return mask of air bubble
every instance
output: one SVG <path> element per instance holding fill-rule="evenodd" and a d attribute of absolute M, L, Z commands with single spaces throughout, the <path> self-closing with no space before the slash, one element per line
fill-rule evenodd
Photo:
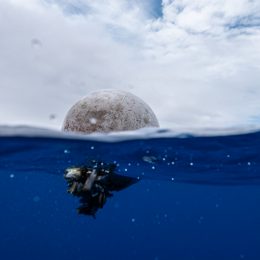
<path fill-rule="evenodd" d="M 38 196 L 34 196 L 33 201 L 35 202 L 39 202 L 40 201 L 40 197 Z"/>
<path fill-rule="evenodd" d="M 157 158 L 153 156 L 143 156 L 142 159 L 144 162 L 151 163 L 151 164 L 156 162 L 157 160 Z"/>

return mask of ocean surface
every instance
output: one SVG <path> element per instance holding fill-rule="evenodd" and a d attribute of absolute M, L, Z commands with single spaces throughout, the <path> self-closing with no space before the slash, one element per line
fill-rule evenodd
<path fill-rule="evenodd" d="M 256 131 L 200 134 L 175 133 L 165 130 L 141 132 L 134 134 L 102 135 L 91 136 L 73 135 L 46 130 L 22 127 L 0 127 L 0 204 L 1 208 L 0 221 L 0 245 L 1 259 L 115 259 L 149 259 L 153 260 L 174 259 L 245 259 L 260 260 L 260 132 Z M 113 174 L 115 180 L 119 183 L 123 180 L 129 181 L 127 185 L 119 185 L 115 188 L 111 182 L 105 182 L 97 186 L 106 198 L 104 203 L 99 201 L 91 204 L 86 197 L 68 192 L 68 181 L 65 177 L 69 169 L 98 169 Z M 81 205 L 91 207 L 91 211 L 80 211 Z"/>

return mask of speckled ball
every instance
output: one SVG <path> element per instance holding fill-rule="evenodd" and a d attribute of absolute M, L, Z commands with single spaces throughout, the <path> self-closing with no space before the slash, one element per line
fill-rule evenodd
<path fill-rule="evenodd" d="M 63 130 L 65 131 L 85 133 L 87 134 L 96 132 L 105 133 L 116 131 L 121 131 L 134 130 L 146 127 L 159 127 L 158 121 L 155 115 L 149 106 L 139 98 L 131 93 L 119 90 L 100 90 L 102 91 L 92 92 L 92 93 L 76 103 L 68 112 L 63 123 Z"/>

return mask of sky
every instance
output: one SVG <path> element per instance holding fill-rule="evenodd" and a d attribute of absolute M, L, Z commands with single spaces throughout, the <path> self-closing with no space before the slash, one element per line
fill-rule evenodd
<path fill-rule="evenodd" d="M 129 91 L 143 99 L 153 109 L 159 120 L 161 127 L 166 128 L 188 127 L 203 128 L 221 128 L 260 124 L 260 0 L 254 0 L 142 0 L 108 0 L 0 0 L 0 125 L 15 125 L 19 124 L 60 129 L 64 118 L 68 110 L 74 103 L 94 90 L 113 88 Z"/>

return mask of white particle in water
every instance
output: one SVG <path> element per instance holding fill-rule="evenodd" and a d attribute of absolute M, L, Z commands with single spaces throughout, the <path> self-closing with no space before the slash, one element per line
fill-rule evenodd
<path fill-rule="evenodd" d="M 170 163 L 173 165 L 176 163 L 173 161 Z"/>
<path fill-rule="evenodd" d="M 131 166 L 131 163 L 128 163 L 128 166 Z"/>
<path fill-rule="evenodd" d="M 157 160 L 157 158 L 153 156 L 143 156 L 142 159 L 144 162 L 151 163 L 151 164 L 156 162 Z"/>
<path fill-rule="evenodd" d="M 174 181 L 175 180 L 173 176 L 171 179 L 171 181 Z"/>
<path fill-rule="evenodd" d="M 250 166 L 251 164 L 251 162 L 247 162 L 247 165 Z"/>
<path fill-rule="evenodd" d="M 35 202 L 39 202 L 40 201 L 40 197 L 38 196 L 34 196 L 33 201 Z"/>
<path fill-rule="evenodd" d="M 167 160 L 165 159 L 167 158 L 162 158 L 163 161 Z"/>
<path fill-rule="evenodd" d="M 93 150 L 96 148 L 93 146 L 91 146 L 90 149 Z"/>
<path fill-rule="evenodd" d="M 70 151 L 66 149 L 64 151 L 65 155 L 66 154 L 70 153 Z"/>
<path fill-rule="evenodd" d="M 140 180 L 140 178 L 141 177 L 137 176 L 137 180 Z"/>
<path fill-rule="evenodd" d="M 229 154 L 225 157 L 230 158 L 230 155 Z"/>
<path fill-rule="evenodd" d="M 124 169 L 126 173 L 128 170 L 126 167 L 125 169 Z"/>
<path fill-rule="evenodd" d="M 201 216 L 198 221 L 199 224 L 203 224 L 202 223 L 204 219 L 204 218 L 205 217 Z"/>
<path fill-rule="evenodd" d="M 155 166 L 150 167 L 154 170 L 155 170 Z"/>
<path fill-rule="evenodd" d="M 192 162 L 190 162 L 190 166 L 193 166 L 195 164 Z"/>
<path fill-rule="evenodd" d="M 133 223 L 136 221 L 135 218 L 132 218 L 131 221 Z"/>
<path fill-rule="evenodd" d="M 14 178 L 14 174 L 10 174 L 10 178 Z"/>

